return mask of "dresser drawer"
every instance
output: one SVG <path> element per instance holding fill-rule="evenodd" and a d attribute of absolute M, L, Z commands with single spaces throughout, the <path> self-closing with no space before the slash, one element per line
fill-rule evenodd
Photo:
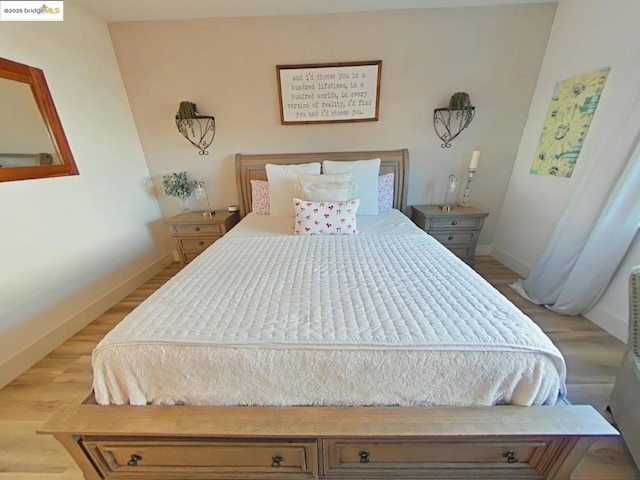
<path fill-rule="evenodd" d="M 219 236 L 223 234 L 222 233 L 221 226 L 217 224 L 192 224 L 194 225 L 187 224 L 183 224 L 179 225 L 172 225 L 172 231 L 175 236 L 186 235 L 215 235 Z"/>
<path fill-rule="evenodd" d="M 454 254 L 458 257 L 466 261 L 468 259 L 473 258 L 472 252 L 470 247 L 458 246 L 448 246 L 447 248 Z"/>
<path fill-rule="evenodd" d="M 432 236 L 436 239 L 441 243 L 448 246 L 450 245 L 452 246 L 464 244 L 468 244 L 471 245 L 474 239 L 475 232 L 442 231 L 428 233 Z"/>
<path fill-rule="evenodd" d="M 295 443 L 278 442 L 186 441 L 178 445 L 174 441 L 136 441 L 98 440 L 84 442 L 85 449 L 106 478 L 163 478 L 179 479 L 258 478 L 317 478 L 317 448 L 315 442 Z"/>
<path fill-rule="evenodd" d="M 177 240 L 179 244 L 181 249 L 185 251 L 187 250 L 193 252 L 201 252 L 203 251 L 221 237 L 219 236 L 212 236 L 206 237 L 178 237 Z"/>
<path fill-rule="evenodd" d="M 478 229 L 482 224 L 485 217 L 471 216 L 464 216 L 466 217 L 431 218 L 429 224 L 426 226 L 427 230 L 439 228 L 454 229 Z"/>
<path fill-rule="evenodd" d="M 503 478 L 540 478 L 538 473 L 529 463 L 537 452 L 548 444 L 543 441 L 516 441 L 512 443 L 502 442 L 469 442 L 459 441 L 454 444 L 442 440 L 434 441 L 410 441 L 366 440 L 359 441 L 325 440 L 324 447 L 325 452 L 323 465 L 325 476 L 351 476 L 364 477 L 392 472 L 394 477 L 411 476 L 425 476 L 425 478 L 437 478 L 449 469 L 454 469 L 458 472 L 462 469 L 501 469 L 519 471 L 522 475 L 507 476 Z M 489 474 L 488 478 L 494 478 Z"/>
<path fill-rule="evenodd" d="M 201 252 L 185 252 L 181 251 L 179 256 L 181 261 L 182 265 L 185 265 L 189 263 L 197 257 Z"/>

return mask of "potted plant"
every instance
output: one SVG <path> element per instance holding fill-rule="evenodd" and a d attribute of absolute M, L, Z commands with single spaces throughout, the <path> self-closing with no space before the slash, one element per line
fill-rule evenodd
<path fill-rule="evenodd" d="M 449 117 L 449 121 L 450 123 L 452 113 L 455 112 L 456 116 L 460 121 L 461 126 L 461 130 L 467 127 L 473 118 L 475 108 L 471 103 L 469 94 L 465 92 L 456 92 L 451 97 L 447 109 Z"/>
<path fill-rule="evenodd" d="M 190 101 L 180 101 L 179 108 L 176 114 L 176 120 L 184 125 L 189 126 L 194 136 L 195 134 L 193 127 L 193 120 L 198 114 L 198 109 L 196 104 Z"/>
<path fill-rule="evenodd" d="M 196 104 L 190 101 L 180 101 L 178 112 L 176 113 L 176 117 L 180 119 L 190 119 L 198 115 L 198 109 Z"/>
<path fill-rule="evenodd" d="M 180 201 L 182 211 L 185 212 L 190 211 L 190 207 L 188 201 L 196 186 L 197 182 L 189 179 L 187 172 L 174 173 L 163 175 L 163 184 L 166 195 L 178 197 Z"/>

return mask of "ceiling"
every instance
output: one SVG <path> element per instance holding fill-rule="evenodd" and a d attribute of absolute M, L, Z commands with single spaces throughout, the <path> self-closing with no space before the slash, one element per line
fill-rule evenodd
<path fill-rule="evenodd" d="M 71 0 L 75 3 L 92 12 L 106 22 L 141 21 L 219 17 L 237 17 L 315 14 L 422 8 L 443 8 L 535 3 L 556 3 L 560 0 L 132 0 Z"/>

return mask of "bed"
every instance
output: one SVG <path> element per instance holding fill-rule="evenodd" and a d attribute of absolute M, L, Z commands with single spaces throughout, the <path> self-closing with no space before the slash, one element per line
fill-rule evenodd
<path fill-rule="evenodd" d="M 236 156 L 236 168 L 243 221 L 171 280 L 104 338 L 93 353 L 95 402 L 62 408 L 41 430 L 55 435 L 68 449 L 88 478 L 566 478 L 594 440 L 618 433 L 590 407 L 567 405 L 564 399 L 565 364 L 560 354 L 543 332 L 468 267 L 402 215 L 407 199 L 408 151 L 388 151 Z M 291 236 L 293 220 L 251 214 L 251 180 L 265 180 L 265 164 L 292 164 L 326 160 L 345 161 L 380 157 L 380 174 L 394 172 L 393 211 L 371 217 L 358 217 L 359 235 Z"/>

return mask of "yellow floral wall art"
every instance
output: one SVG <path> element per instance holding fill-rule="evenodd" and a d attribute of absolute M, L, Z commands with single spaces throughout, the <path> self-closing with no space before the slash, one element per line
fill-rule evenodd
<path fill-rule="evenodd" d="M 593 116 L 601 96 L 610 68 L 605 68 L 597 71 L 573 77 L 556 83 L 551 101 L 531 168 L 530 173 L 540 175 L 552 175 L 562 177 L 571 177 L 581 150 Z"/>

